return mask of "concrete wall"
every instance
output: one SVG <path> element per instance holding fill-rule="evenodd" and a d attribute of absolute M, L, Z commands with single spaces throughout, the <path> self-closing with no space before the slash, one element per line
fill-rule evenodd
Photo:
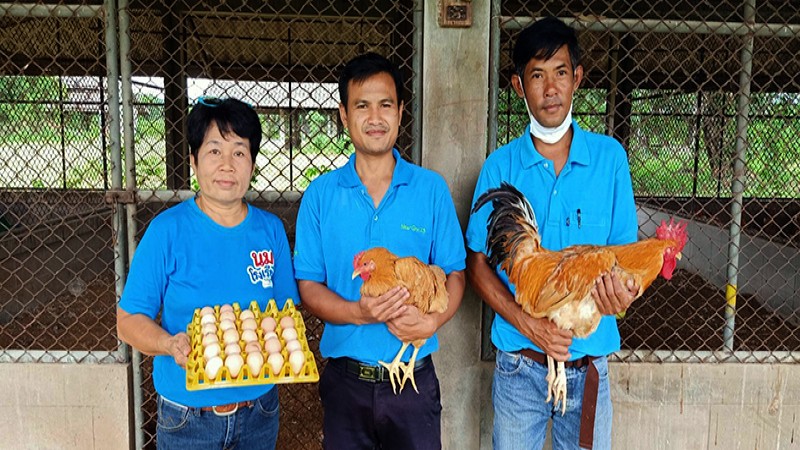
<path fill-rule="evenodd" d="M 12 449 L 109 450 L 130 448 L 130 427 L 127 365 L 49 364 L 21 364 L 0 364 L 0 445 L 0 449 Z"/>
<path fill-rule="evenodd" d="M 422 153 L 422 165 L 437 171 L 448 181 L 462 226 L 466 225 L 475 183 L 486 154 L 487 108 L 488 98 L 489 2 L 472 2 L 475 19 L 472 28 L 440 28 L 437 23 L 438 2 L 430 1 L 424 4 L 424 15 Z M 478 394 L 485 388 L 481 375 L 486 366 L 479 361 L 481 301 L 468 289 L 456 316 L 438 332 L 442 351 L 436 353 L 435 362 L 441 385 L 443 409 L 442 434 L 444 448 L 463 449 L 478 448 L 481 404 Z"/>

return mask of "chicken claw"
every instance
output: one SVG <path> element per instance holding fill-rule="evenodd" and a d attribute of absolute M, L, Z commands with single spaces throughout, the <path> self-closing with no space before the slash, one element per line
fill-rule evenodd
<path fill-rule="evenodd" d="M 414 374 L 415 363 L 417 355 L 419 351 L 419 347 L 414 346 L 414 350 L 408 363 L 403 366 L 404 375 L 400 385 L 400 391 L 401 393 L 406 381 L 410 380 L 415 391 L 419 394 L 419 392 L 415 383 Z"/>
<path fill-rule="evenodd" d="M 565 364 L 562 362 L 557 362 L 557 374 L 555 378 L 555 384 L 553 388 L 553 407 L 556 408 L 560 400 L 561 406 L 562 417 L 565 413 L 566 409 L 567 389 L 565 369 Z"/>
<path fill-rule="evenodd" d="M 395 394 L 399 393 L 396 391 L 395 377 L 400 385 L 400 389 L 402 392 L 402 385 L 405 381 L 403 380 L 401 385 L 401 378 L 399 372 L 401 369 L 405 372 L 407 368 L 400 360 L 409 344 L 407 343 L 403 343 L 400 350 L 390 364 L 382 361 L 378 361 L 379 364 L 387 369 L 392 387 Z"/>
<path fill-rule="evenodd" d="M 553 358 L 548 355 L 546 355 L 548 367 L 548 372 L 546 378 L 548 384 L 547 389 L 547 397 L 545 401 L 547 403 L 549 403 L 552 397 L 553 388 L 553 384 L 555 379 L 555 371 L 554 362 Z"/>

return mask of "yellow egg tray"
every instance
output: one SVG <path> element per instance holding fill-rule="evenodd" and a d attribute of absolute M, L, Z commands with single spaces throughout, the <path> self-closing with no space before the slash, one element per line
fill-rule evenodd
<path fill-rule="evenodd" d="M 319 373 L 313 354 L 309 349 L 306 337 L 306 328 L 301 314 L 295 307 L 292 300 L 288 299 L 285 303 L 283 309 L 278 309 L 274 300 L 270 299 L 264 312 L 260 311 L 257 301 L 252 301 L 249 307 L 256 318 L 258 341 L 264 361 L 259 373 L 251 374 L 249 366 L 244 363 L 237 377 L 232 377 L 227 367 L 223 365 L 213 380 L 208 378 L 205 372 L 205 360 L 203 353 L 201 315 L 199 308 L 194 311 L 193 320 L 186 326 L 191 348 L 186 367 L 186 390 L 198 390 L 229 387 L 236 387 L 269 384 L 304 383 L 319 381 Z M 299 374 L 292 373 L 284 340 L 281 335 L 280 319 L 290 315 L 294 320 L 299 342 L 305 355 L 305 363 Z M 264 332 L 260 326 L 262 318 L 272 316 L 278 324 L 275 330 L 281 343 L 281 352 L 285 362 L 279 373 L 274 373 L 267 361 L 268 355 L 264 349 Z M 240 305 L 232 302 L 237 330 L 241 335 Z M 214 306 L 218 338 L 222 341 L 222 334 L 219 328 L 220 305 Z M 244 351 L 245 343 L 240 338 L 239 345 L 242 350 L 241 356 L 246 359 Z"/>

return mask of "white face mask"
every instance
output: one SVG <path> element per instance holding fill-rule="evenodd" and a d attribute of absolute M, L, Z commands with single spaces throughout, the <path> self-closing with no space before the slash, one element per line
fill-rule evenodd
<path fill-rule="evenodd" d="M 569 129 L 572 123 L 572 102 L 570 102 L 570 108 L 563 122 L 559 125 L 555 127 L 545 127 L 536 120 L 529 107 L 525 95 L 521 79 L 520 81 L 520 85 L 523 92 L 523 98 L 531 123 L 530 132 L 532 136 L 548 144 L 554 144 L 561 140 Z"/>

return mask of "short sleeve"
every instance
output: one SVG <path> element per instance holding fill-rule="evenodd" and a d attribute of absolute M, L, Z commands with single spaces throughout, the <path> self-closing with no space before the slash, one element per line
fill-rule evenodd
<path fill-rule="evenodd" d="M 446 183 L 439 177 L 437 185 L 437 193 L 435 218 L 436 222 L 432 255 L 432 263 L 440 267 L 448 274 L 453 271 L 464 270 L 466 256 L 462 231 L 450 193 Z"/>
<path fill-rule="evenodd" d="M 326 276 L 323 256 L 320 225 L 321 221 L 321 205 L 318 187 L 321 180 L 319 179 L 311 183 L 303 196 L 297 217 L 294 259 L 295 276 L 300 280 L 307 280 L 319 282 L 326 282 Z"/>
<path fill-rule="evenodd" d="M 169 245 L 169 234 L 157 217 L 151 222 L 142 239 L 136 249 L 121 298 L 119 307 L 130 314 L 142 314 L 154 320 L 161 309 L 166 288 L 167 272 L 167 249 Z"/>
<path fill-rule="evenodd" d="M 499 187 L 500 181 L 492 173 L 490 161 L 487 161 L 480 172 L 471 204 L 471 211 L 466 232 L 466 245 L 471 251 L 487 254 L 486 244 L 487 230 L 487 219 L 493 208 L 490 203 L 485 205 L 476 211 L 472 211 L 478 198 L 489 189 Z"/>
<path fill-rule="evenodd" d="M 276 251 L 275 264 L 276 270 L 274 284 L 274 293 L 276 300 L 283 302 L 287 299 L 291 298 L 295 305 L 300 304 L 300 299 L 294 274 L 290 249 L 285 229 L 282 222 L 276 218 L 276 224 L 273 228 L 275 234 L 274 238 Z M 284 303 L 278 305 L 281 309 Z"/>

